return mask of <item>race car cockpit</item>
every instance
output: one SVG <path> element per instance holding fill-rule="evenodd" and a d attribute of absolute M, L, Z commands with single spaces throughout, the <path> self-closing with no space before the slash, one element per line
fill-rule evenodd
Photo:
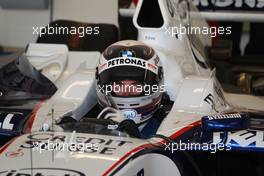
<path fill-rule="evenodd" d="M 110 46 L 104 51 L 99 60 L 99 64 L 96 70 L 96 85 L 97 105 L 80 120 L 78 121 L 68 115 L 57 122 L 66 131 L 71 131 L 76 130 L 82 132 L 88 132 L 108 134 L 125 132 L 131 136 L 141 138 L 147 138 L 155 134 L 160 124 L 172 106 L 173 102 L 169 98 L 165 91 L 165 87 L 163 84 L 163 72 L 161 63 L 159 57 L 152 48 L 139 41 L 126 40 L 115 43 Z"/>

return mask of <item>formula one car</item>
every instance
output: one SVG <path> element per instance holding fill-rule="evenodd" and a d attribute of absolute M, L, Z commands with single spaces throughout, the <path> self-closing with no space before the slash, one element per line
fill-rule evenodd
<path fill-rule="evenodd" d="M 139 32 L 138 39 L 154 48 L 158 54 L 164 68 L 164 82 L 169 99 L 172 105 L 164 103 L 168 110 L 164 112 L 165 116 L 156 134 L 146 139 L 136 138 L 130 124 L 119 130 L 120 123 L 110 119 L 98 118 L 93 112 L 99 109 L 96 105 L 95 73 L 98 60 L 100 56 L 100 52 L 67 52 L 64 45 L 40 44 L 30 44 L 26 52 L 27 59 L 59 88 L 53 96 L 36 107 L 32 116 L 24 121 L 18 121 L 22 114 L 2 117 L 1 134 L 16 132 L 20 134 L 24 132 L 21 128 L 2 128 L 8 126 L 23 126 L 26 122 L 27 133 L 13 138 L 0 149 L 0 175 L 10 176 L 15 175 L 59 175 L 70 176 L 101 175 L 140 176 L 149 175 L 153 176 L 168 175 L 228 175 L 240 172 L 236 170 L 231 171 L 231 166 L 238 168 L 245 174 L 263 175 L 263 151 L 264 143 L 263 120 L 264 116 L 263 109 L 264 100 L 258 97 L 228 94 L 224 93 L 215 77 L 215 71 L 208 68 L 204 46 L 210 46 L 210 38 L 205 38 L 201 35 L 196 36 L 173 33 L 172 27 L 194 23 L 189 18 L 188 12 L 192 10 L 192 5 L 185 1 L 179 2 L 166 0 L 148 1 L 139 1 L 133 21 Z M 242 168 L 246 162 L 252 162 L 257 169 Z M 196 26 L 208 26 L 203 20 L 194 19 Z M 246 155 L 246 161 L 240 162 L 240 155 Z M 232 152 L 231 158 L 224 156 Z M 226 173 L 222 168 L 229 168 Z M 240 163 L 235 166 L 234 162 Z M 228 161 L 229 165 L 224 165 Z M 254 157 L 254 160 L 248 158 Z"/>

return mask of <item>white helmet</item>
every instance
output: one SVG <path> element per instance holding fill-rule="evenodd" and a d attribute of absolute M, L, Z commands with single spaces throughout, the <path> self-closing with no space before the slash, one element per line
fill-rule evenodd
<path fill-rule="evenodd" d="M 101 56 L 99 62 L 99 66 L 97 67 L 96 76 L 97 84 L 96 84 L 98 103 L 103 108 L 110 106 L 113 106 L 122 111 L 125 118 L 134 120 L 135 124 L 141 124 L 150 119 L 158 108 L 160 104 L 164 90 L 163 81 L 163 73 L 159 58 L 152 48 L 139 41 L 125 40 L 113 44 L 106 49 Z"/>

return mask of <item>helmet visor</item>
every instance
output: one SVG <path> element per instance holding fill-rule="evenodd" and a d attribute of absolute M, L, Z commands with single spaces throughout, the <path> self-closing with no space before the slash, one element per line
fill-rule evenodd
<path fill-rule="evenodd" d="M 122 66 L 118 67 L 114 67 L 110 69 L 104 71 L 98 76 L 99 78 L 99 85 L 104 87 L 104 90 L 109 93 L 110 92 L 113 96 L 124 97 L 132 97 L 141 96 L 152 93 L 152 91 L 150 90 L 152 86 L 156 85 L 156 86 L 160 84 L 160 79 L 158 75 L 146 69 L 133 66 Z"/>
<path fill-rule="evenodd" d="M 144 85 L 141 85 L 143 84 L 134 80 L 122 80 L 124 81 L 114 82 L 112 85 L 113 89 L 112 94 L 116 96 L 123 97 L 139 96 L 143 94 L 144 92 Z"/>

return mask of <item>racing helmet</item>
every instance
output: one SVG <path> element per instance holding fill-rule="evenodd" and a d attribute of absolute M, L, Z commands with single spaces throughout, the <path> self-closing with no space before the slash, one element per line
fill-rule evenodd
<path fill-rule="evenodd" d="M 97 80 L 96 89 L 98 102 L 101 108 L 105 108 L 111 106 L 120 110 L 126 119 L 130 119 L 139 125 L 149 120 L 153 115 L 160 105 L 163 93 L 165 89 L 163 82 L 163 72 L 159 57 L 152 48 L 139 41 L 126 40 L 117 42 L 109 46 L 102 54 L 99 60 L 99 64 L 96 71 L 96 82 Z"/>

